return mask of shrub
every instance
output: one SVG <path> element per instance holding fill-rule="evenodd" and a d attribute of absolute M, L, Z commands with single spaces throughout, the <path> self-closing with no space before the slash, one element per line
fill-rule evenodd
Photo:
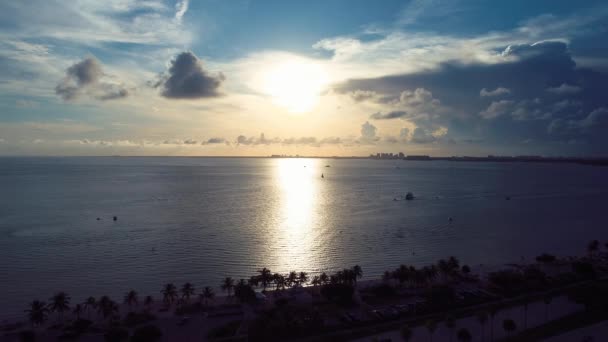
<path fill-rule="evenodd" d="M 322 286 L 321 290 L 321 294 L 330 301 L 334 302 L 337 304 L 347 306 L 353 304 L 353 299 L 354 289 L 352 285 L 344 284 L 337 283 L 335 284 L 329 284 Z"/>
<path fill-rule="evenodd" d="M 113 327 L 108 330 L 104 335 L 104 340 L 107 342 L 118 342 L 125 341 L 129 338 L 129 333 L 127 329 L 117 327 Z"/>
<path fill-rule="evenodd" d="M 19 333 L 19 341 L 22 342 L 34 342 L 36 339 L 35 333 L 31 330 L 24 330 Z"/>
<path fill-rule="evenodd" d="M 133 312 L 129 312 L 125 317 L 123 321 L 123 324 L 128 327 L 132 327 L 143 324 L 156 319 L 156 317 L 148 312 L 138 313 Z"/>
<path fill-rule="evenodd" d="M 130 341 L 133 342 L 151 342 L 160 340 L 162 334 L 161 330 L 157 327 L 153 325 L 146 325 L 135 330 L 135 331 Z"/>
<path fill-rule="evenodd" d="M 556 261 L 556 257 L 553 255 L 545 253 L 542 254 L 536 257 L 536 261 L 542 263 L 551 263 L 555 261 Z"/>

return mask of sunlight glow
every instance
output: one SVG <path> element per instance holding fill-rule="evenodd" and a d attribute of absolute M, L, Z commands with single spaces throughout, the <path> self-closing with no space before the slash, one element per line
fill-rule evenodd
<path fill-rule="evenodd" d="M 314 159 L 278 159 L 276 167 L 281 197 L 281 216 L 277 234 L 280 238 L 280 245 L 286 248 L 278 259 L 281 269 L 306 269 L 310 267 L 310 250 L 313 245 L 315 233 L 312 232 L 316 217 L 316 201 L 318 182 L 318 162 Z"/>
<path fill-rule="evenodd" d="M 291 112 L 298 113 L 302 113 L 311 111 L 319 101 L 319 96 L 329 82 L 328 75 L 321 64 L 294 58 L 284 62 L 271 69 L 265 76 L 263 89 L 267 94 L 271 96 L 276 104 L 286 108 Z"/>

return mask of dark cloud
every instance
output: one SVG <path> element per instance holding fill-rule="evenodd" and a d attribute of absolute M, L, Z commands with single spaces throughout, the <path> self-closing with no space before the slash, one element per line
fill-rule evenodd
<path fill-rule="evenodd" d="M 223 138 L 211 138 L 206 141 L 206 144 L 215 144 L 226 143 L 226 140 Z"/>
<path fill-rule="evenodd" d="M 608 135 L 597 134 L 598 128 L 608 129 L 608 123 L 595 117 L 587 118 L 591 113 L 602 108 L 608 108 L 608 99 L 605 95 L 608 74 L 599 71 L 577 66 L 569 52 L 567 44 L 556 41 L 546 41 L 537 43 L 507 46 L 500 55 L 502 62 L 492 64 L 484 63 L 463 64 L 456 62 L 445 63 L 436 69 L 403 75 L 393 75 L 370 79 L 354 79 L 334 86 L 334 93 L 342 93 L 386 105 L 384 110 L 372 115 L 372 119 L 399 119 L 411 122 L 418 130 L 411 133 L 412 142 L 448 141 L 480 141 L 489 146 L 507 146 L 524 141 L 534 141 L 534 146 L 557 154 L 567 141 L 574 139 L 583 143 L 577 146 L 578 153 L 591 154 L 605 153 L 605 148 L 608 144 Z M 592 121 L 594 129 L 585 128 L 585 124 Z M 496 99 L 499 95 L 506 98 Z"/>
<path fill-rule="evenodd" d="M 61 97 L 65 101 L 70 101 L 75 99 L 84 94 L 88 95 L 99 100 L 110 100 L 123 98 L 129 96 L 129 91 L 121 84 L 106 82 L 102 80 L 105 75 L 101 64 L 95 57 L 88 57 L 83 60 L 74 64 L 67 69 L 65 78 L 56 86 L 55 93 Z"/>
<path fill-rule="evenodd" d="M 370 119 L 379 120 L 394 119 L 404 117 L 408 114 L 406 111 L 392 111 L 384 114 L 380 112 L 375 113 L 370 116 Z"/>
<path fill-rule="evenodd" d="M 182 52 L 171 61 L 171 65 L 167 73 L 161 76 L 161 79 L 154 85 L 161 88 L 161 95 L 167 98 L 178 99 L 185 99 L 208 98 L 217 97 L 221 95 L 219 91 L 221 85 L 225 78 L 221 72 L 216 76 L 211 75 L 204 70 L 200 59 L 191 52 Z"/>
<path fill-rule="evenodd" d="M 545 89 L 549 92 L 557 94 L 574 94 L 579 92 L 583 89 L 581 87 L 564 83 L 557 87 L 552 87 Z"/>

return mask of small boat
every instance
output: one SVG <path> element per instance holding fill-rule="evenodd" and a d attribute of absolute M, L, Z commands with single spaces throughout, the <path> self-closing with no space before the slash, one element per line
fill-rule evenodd
<path fill-rule="evenodd" d="M 324 178 L 324 174 L 322 172 L 321 178 Z"/>
<path fill-rule="evenodd" d="M 409 192 L 408 192 L 405 197 L 406 200 L 413 200 L 414 198 L 414 197 L 413 193 Z"/>
<path fill-rule="evenodd" d="M 324 166 L 327 168 L 332 167 L 329 165 Z"/>

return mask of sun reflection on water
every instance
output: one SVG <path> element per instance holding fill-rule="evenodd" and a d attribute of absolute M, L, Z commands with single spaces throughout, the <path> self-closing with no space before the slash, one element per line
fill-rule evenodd
<path fill-rule="evenodd" d="M 278 186 L 280 194 L 280 217 L 277 228 L 278 248 L 279 254 L 276 259 L 280 270 L 311 270 L 311 260 L 314 248 L 317 203 L 319 175 L 318 161 L 314 159 L 298 159 L 277 159 L 276 167 Z"/>

